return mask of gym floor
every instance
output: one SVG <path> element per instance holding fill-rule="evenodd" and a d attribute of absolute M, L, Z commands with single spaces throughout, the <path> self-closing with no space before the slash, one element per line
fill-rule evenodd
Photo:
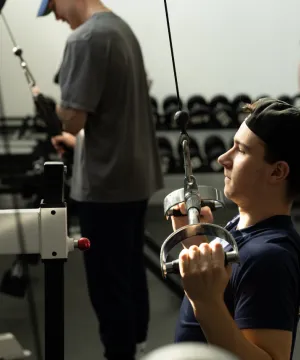
<path fill-rule="evenodd" d="M 98 337 L 97 323 L 87 295 L 82 257 L 81 252 L 73 252 L 70 256 L 65 267 L 65 360 L 103 359 L 102 353 L 103 349 Z M 157 278 L 152 272 L 148 271 L 148 277 L 150 293 L 151 315 L 147 351 L 173 342 L 174 331 L 180 305 L 180 298 L 168 288 L 161 279 Z M 34 338 L 29 316 L 29 308 L 27 298 L 20 299 L 0 294 L 0 333 L 13 332 L 24 348 L 35 352 Z M 32 278 L 38 319 L 40 339 L 43 347 L 44 321 L 44 307 L 43 264 L 30 267 Z M 170 224 L 163 218 L 161 208 L 150 206 L 148 211 L 147 228 L 159 246 L 171 231 Z M 236 208 L 229 207 L 224 211 L 216 212 L 215 219 L 218 224 L 223 225 L 236 213 Z M 14 259 L 12 256 L 0 256 L 0 279 L 5 271 L 9 269 Z M 300 358 L 300 340 L 296 347 L 294 356 L 295 360 Z M 28 359 L 38 360 L 34 354 Z M 297 226 L 300 231 L 300 222 L 297 221 Z"/>

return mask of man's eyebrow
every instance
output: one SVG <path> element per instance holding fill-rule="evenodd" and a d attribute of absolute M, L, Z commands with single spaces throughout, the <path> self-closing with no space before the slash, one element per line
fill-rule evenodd
<path fill-rule="evenodd" d="M 236 139 L 234 139 L 234 143 L 235 143 L 242 146 L 248 150 L 250 150 L 250 147 L 244 143 Z"/>

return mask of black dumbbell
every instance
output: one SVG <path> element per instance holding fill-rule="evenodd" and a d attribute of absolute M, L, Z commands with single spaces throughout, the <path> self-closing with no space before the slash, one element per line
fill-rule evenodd
<path fill-rule="evenodd" d="M 204 128 L 208 128 L 210 127 L 211 117 L 210 108 L 207 102 L 203 96 L 197 95 L 193 95 L 195 96 L 190 97 L 187 102 L 187 108 L 189 112 L 190 117 L 190 121 L 189 126 L 191 128 L 197 129 Z"/>
<path fill-rule="evenodd" d="M 239 94 L 234 98 L 232 102 L 232 106 L 235 116 L 235 122 L 238 127 L 242 124 L 245 119 L 249 114 L 249 113 L 244 110 L 243 111 L 243 106 L 245 106 L 245 104 L 251 104 L 251 97 L 246 94 Z"/>
<path fill-rule="evenodd" d="M 55 75 L 53 79 L 54 84 L 58 85 L 59 83 L 59 75 L 60 71 L 58 71 Z"/>
<path fill-rule="evenodd" d="M 166 97 L 163 101 L 164 120 L 164 124 L 166 128 L 171 129 L 178 129 L 178 126 L 174 118 L 174 117 L 176 113 L 179 109 L 179 107 L 182 107 L 182 102 L 181 98 L 178 105 L 178 102 L 177 97 L 173 95 Z"/>
<path fill-rule="evenodd" d="M 214 135 L 208 137 L 205 141 L 204 146 L 207 162 L 207 164 L 212 172 L 219 172 L 223 170 L 223 166 L 219 164 L 217 160 L 219 156 L 220 156 L 226 152 L 226 147 L 223 140 L 218 136 Z"/>
<path fill-rule="evenodd" d="M 233 110 L 231 105 L 229 101 L 225 96 L 221 95 L 216 95 L 218 96 L 213 97 L 210 102 L 210 106 L 212 115 L 212 124 L 213 122 L 215 128 L 233 128 L 235 127 L 234 123 L 234 119 Z"/>
<path fill-rule="evenodd" d="M 18 258 L 13 264 L 11 268 L 5 272 L 0 285 L 0 292 L 4 294 L 20 298 L 24 298 L 29 284 L 29 280 L 28 276 L 24 271 L 24 266 L 22 262 Z"/>
<path fill-rule="evenodd" d="M 291 105 L 293 104 L 293 101 L 291 96 L 287 95 L 286 96 L 285 94 L 280 96 L 279 95 L 278 100 L 280 100 L 287 103 Z"/>
<path fill-rule="evenodd" d="M 298 107 L 300 108 L 300 93 L 298 94 L 296 94 L 293 98 L 293 106 Z"/>
<path fill-rule="evenodd" d="M 151 105 L 153 118 L 154 124 L 157 130 L 161 129 L 160 119 L 158 109 L 158 103 L 157 99 L 151 96 L 150 99 L 150 103 Z"/>
<path fill-rule="evenodd" d="M 264 98 L 271 98 L 270 95 L 264 94 L 263 94 L 259 96 L 253 101 L 257 101 Z"/>
<path fill-rule="evenodd" d="M 192 169 L 195 172 L 200 172 L 203 170 L 204 166 L 204 161 L 202 156 L 201 155 L 199 147 L 195 139 L 191 137 L 189 137 L 189 147 L 190 157 Z M 178 147 L 178 151 L 180 162 L 179 167 L 181 171 L 184 169 L 184 164 L 183 149 L 181 144 L 179 142 Z"/>
<path fill-rule="evenodd" d="M 157 139 L 159 150 L 161 165 L 162 172 L 163 174 L 174 173 L 176 168 L 176 163 L 175 159 L 173 155 L 173 151 L 171 143 L 165 138 L 163 137 L 158 137 Z"/>

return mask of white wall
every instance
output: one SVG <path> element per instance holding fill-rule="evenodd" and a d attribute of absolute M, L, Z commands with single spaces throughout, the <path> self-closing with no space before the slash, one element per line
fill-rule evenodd
<path fill-rule="evenodd" d="M 168 0 L 177 68 L 181 95 L 184 99 L 195 93 L 202 93 L 208 98 L 218 93 L 223 93 L 231 98 L 238 93 L 244 91 L 255 97 L 264 93 L 277 96 L 283 93 L 294 94 L 298 91 L 298 64 L 300 60 L 300 0 L 254 0 L 250 2 L 245 0 Z M 24 51 L 24 56 L 36 78 L 38 84 L 45 93 L 59 99 L 59 89 L 53 83 L 53 77 L 59 65 L 66 39 L 70 32 L 68 25 L 55 22 L 53 15 L 37 20 L 36 15 L 40 0 L 8 0 L 3 11 L 18 42 Z M 106 4 L 130 23 L 141 43 L 148 72 L 153 81 L 152 94 L 161 99 L 166 95 L 175 92 L 175 87 L 167 31 L 163 0 L 105 0 Z M 31 98 L 17 58 L 12 54 L 12 45 L 0 18 L 0 82 L 5 114 L 9 116 L 22 116 L 33 111 Z"/>

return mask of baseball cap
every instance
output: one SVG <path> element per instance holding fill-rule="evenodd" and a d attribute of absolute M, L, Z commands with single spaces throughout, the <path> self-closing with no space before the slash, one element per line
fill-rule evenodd
<path fill-rule="evenodd" d="M 254 110 L 245 120 L 245 123 L 251 131 L 257 135 L 267 146 L 271 151 L 275 153 L 280 160 L 285 161 L 290 165 L 294 164 L 300 167 L 300 163 L 298 154 L 299 150 L 300 122 L 300 109 L 283 101 L 271 98 L 261 98 L 255 103 Z"/>
<path fill-rule="evenodd" d="M 49 9 L 49 4 L 50 0 L 42 0 L 39 8 L 37 16 L 39 17 L 48 15 L 53 10 Z"/>

